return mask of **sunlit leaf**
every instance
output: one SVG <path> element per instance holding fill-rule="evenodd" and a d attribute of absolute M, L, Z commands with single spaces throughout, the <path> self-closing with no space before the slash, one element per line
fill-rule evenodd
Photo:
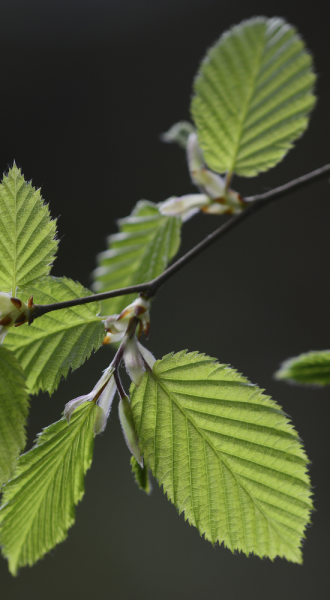
<path fill-rule="evenodd" d="M 20 457 L 13 479 L 5 486 L 2 507 L 0 511 L 0 539 L 3 555 L 8 559 L 10 572 L 15 575 L 20 567 L 33 564 L 57 544 L 66 538 L 68 529 L 73 525 L 75 518 L 75 506 L 81 499 L 84 493 L 84 476 L 92 461 L 94 432 L 95 404 L 87 401 L 73 413 L 69 425 L 65 417 L 42 431 L 34 448 Z"/>
<path fill-rule="evenodd" d="M 289 382 L 303 384 L 312 385 L 325 386 L 330 384 L 330 350 L 325 350 L 323 351 L 311 351 L 289 359 L 283 363 L 275 375 L 276 379 L 288 380 Z"/>
<path fill-rule="evenodd" d="M 14 294 L 17 287 L 26 288 L 49 273 L 57 249 L 56 232 L 56 221 L 51 219 L 48 207 L 44 203 L 39 190 L 35 189 L 31 184 L 25 181 L 20 169 L 14 164 L 0 185 L 0 254 L 1 258 L 0 269 L 0 290 Z"/>
<path fill-rule="evenodd" d="M 99 348 L 104 338 L 104 327 L 100 319 L 97 315 L 100 309 L 99 302 L 50 312 L 35 320 L 31 326 L 24 325 L 18 328 L 11 328 L 5 339 L 5 345 L 12 350 L 24 369 L 27 379 L 27 383 L 30 393 L 36 393 L 40 390 L 47 391 L 51 394 L 57 387 L 62 377 L 66 377 L 70 369 L 75 370 L 89 357 L 91 353 Z M 48 277 L 28 288 L 28 294 L 33 293 L 35 304 L 46 304 L 63 301 L 90 295 L 91 292 L 78 283 L 66 278 Z M 24 301 L 24 294 L 20 295 Z"/>
<path fill-rule="evenodd" d="M 206 161 L 210 168 L 220 173 L 227 172 L 249 177 L 276 165 L 292 146 L 293 142 L 303 133 L 308 124 L 308 116 L 315 103 L 315 98 L 312 92 L 316 77 L 312 69 L 312 59 L 295 29 L 280 18 L 257 17 L 243 22 L 222 35 L 216 44 L 208 51 L 195 80 L 191 109 L 193 118 L 197 127 L 198 137 Z"/>
<path fill-rule="evenodd" d="M 0 489 L 5 482 L 9 479 L 13 472 L 19 455 L 24 448 L 26 441 L 25 426 L 29 408 L 29 400 L 26 390 L 25 377 L 21 367 L 12 352 L 0 345 Z"/>
<path fill-rule="evenodd" d="M 154 364 L 153 373 L 147 372 L 139 388 L 132 387 L 131 404 L 144 460 L 178 510 L 209 541 L 222 543 L 230 549 L 273 559 L 276 555 L 301 563 L 301 542 L 312 505 L 309 478 L 306 472 L 307 459 L 297 434 L 278 405 L 233 369 L 215 362 L 212 358 L 196 353 L 168 355 Z"/>
<path fill-rule="evenodd" d="M 98 259 L 99 266 L 93 273 L 95 281 L 92 288 L 95 292 L 103 292 L 138 284 L 146 282 L 156 277 L 164 271 L 168 263 L 178 250 L 180 243 L 181 219 L 174 217 L 169 217 L 161 215 L 156 205 L 151 202 L 142 200 L 138 203 L 130 216 L 118 221 L 120 233 L 111 235 L 108 239 L 109 249 L 99 254 Z M 128 295 L 107 300 L 102 303 L 102 314 L 113 314 L 120 313 L 129 303 L 133 301 L 136 295 Z"/>

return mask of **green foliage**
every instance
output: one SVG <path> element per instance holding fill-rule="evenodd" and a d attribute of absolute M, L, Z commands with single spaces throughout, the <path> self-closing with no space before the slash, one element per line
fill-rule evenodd
<path fill-rule="evenodd" d="M 5 482 L 9 479 L 13 472 L 16 465 L 16 460 L 21 452 L 24 448 L 26 442 L 25 427 L 25 422 L 28 414 L 29 404 L 28 396 L 26 391 L 25 378 L 23 371 L 13 354 L 2 346 L 0 346 L 0 489 Z"/>
<path fill-rule="evenodd" d="M 98 302 L 48 313 L 37 320 L 30 326 L 24 325 L 16 329 L 11 329 L 5 339 L 5 345 L 12 350 L 24 369 L 27 379 L 28 388 L 30 393 L 36 393 L 40 390 L 46 391 L 50 394 L 56 389 L 62 376 L 66 377 L 70 369 L 75 370 L 90 356 L 91 352 L 99 348 L 104 338 L 104 327 L 97 314 L 101 308 Z M 55 278 L 49 276 L 29 288 L 29 294 L 33 293 L 35 304 L 46 304 L 63 301 L 89 295 L 92 293 L 78 283 L 66 278 Z"/>
<path fill-rule="evenodd" d="M 4 176 L 0 188 L 0 254 L 1 258 L 0 273 L 0 291 L 11 292 L 15 295 L 16 286 L 27 289 L 32 283 L 48 275 L 57 249 L 57 242 L 54 238 L 56 234 L 56 221 L 51 220 L 48 206 L 44 204 L 39 190 L 35 190 L 31 183 L 26 182 L 20 170 L 14 164 L 8 175 Z"/>
<path fill-rule="evenodd" d="M 109 236 L 108 240 L 109 248 L 98 255 L 99 266 L 93 273 L 95 280 L 92 289 L 96 292 L 108 291 L 146 282 L 161 274 L 165 269 L 168 263 L 178 251 L 180 243 L 181 219 L 173 217 L 167 217 L 160 214 L 156 205 L 151 202 L 140 200 L 129 217 L 119 220 L 119 233 Z M 113 314 L 120 313 L 127 305 L 133 301 L 136 295 L 130 295 L 107 300 L 102 303 L 102 314 Z"/>
<path fill-rule="evenodd" d="M 188 138 L 190 134 L 195 131 L 194 127 L 190 122 L 184 121 L 180 121 L 172 126 L 169 130 L 161 135 L 161 141 L 168 143 L 176 143 L 184 149 L 186 149 Z"/>
<path fill-rule="evenodd" d="M 217 43 L 208 51 L 195 81 L 191 112 L 197 128 L 199 141 L 209 168 L 219 172 L 227 172 L 249 177 L 276 165 L 292 146 L 293 141 L 303 133 L 308 124 L 308 115 L 316 100 L 312 92 L 315 76 L 312 70 L 312 59 L 294 28 L 278 18 L 257 17 L 243 22 L 222 35 Z"/>
<path fill-rule="evenodd" d="M 323 351 L 311 351 L 285 361 L 275 375 L 277 379 L 287 380 L 293 383 L 297 383 L 311 385 L 325 386 L 330 384 L 330 350 Z"/>
<path fill-rule="evenodd" d="M 149 495 L 151 493 L 152 489 L 150 480 L 148 467 L 145 465 L 143 469 L 133 455 L 130 461 L 132 472 L 134 476 L 135 481 L 138 485 L 139 489 L 145 492 Z"/>
<path fill-rule="evenodd" d="M 57 544 L 66 538 L 68 530 L 75 521 L 75 506 L 81 499 L 84 493 L 84 475 L 91 464 L 94 438 L 93 430 L 95 414 L 95 404 L 87 401 L 73 413 L 69 424 L 64 418 L 43 430 L 34 448 L 20 457 L 13 479 L 5 486 L 2 507 L 0 511 L 0 539 L 3 554 L 9 561 L 10 572 L 15 575 L 21 566 L 33 564 Z"/>
<path fill-rule="evenodd" d="M 300 546 L 311 508 L 309 478 L 306 472 L 307 459 L 297 434 L 278 405 L 233 369 L 215 362 L 212 358 L 196 353 L 168 355 L 155 363 L 152 374 L 147 372 L 139 388 L 133 388 L 131 404 L 144 459 L 170 499 L 190 523 L 196 526 L 201 534 L 212 543 L 222 542 L 230 549 L 272 558 L 278 555 L 299 564 L 302 560 Z"/>

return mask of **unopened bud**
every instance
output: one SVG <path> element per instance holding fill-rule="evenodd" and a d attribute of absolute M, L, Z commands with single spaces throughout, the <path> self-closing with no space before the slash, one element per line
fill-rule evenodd
<path fill-rule="evenodd" d="M 0 292 L 0 342 L 1 344 L 6 335 L 9 327 L 19 326 L 27 322 L 32 312 L 33 304 L 32 296 L 27 305 L 19 299 L 11 296 L 10 294 L 4 292 Z"/>

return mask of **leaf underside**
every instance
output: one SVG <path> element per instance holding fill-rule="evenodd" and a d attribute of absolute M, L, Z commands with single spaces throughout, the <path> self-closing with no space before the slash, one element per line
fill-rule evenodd
<path fill-rule="evenodd" d="M 146 373 L 139 388 L 132 387 L 131 404 L 144 460 L 180 513 L 184 511 L 185 517 L 210 543 L 221 542 L 232 551 L 236 550 L 274 559 L 277 555 L 299 564 L 302 560 L 300 545 L 312 506 L 309 479 L 306 469 L 307 459 L 297 434 L 278 405 L 234 370 L 204 355 L 182 352 L 164 357 L 155 363 L 152 374 Z"/>
<path fill-rule="evenodd" d="M 104 338 L 104 327 L 100 319 L 97 315 L 100 309 L 100 304 L 97 302 L 51 312 L 35 320 L 31 326 L 24 325 L 18 328 L 11 328 L 5 339 L 5 345 L 12 350 L 22 366 L 26 375 L 29 392 L 35 394 L 40 390 L 46 391 L 50 394 L 57 388 L 62 376 L 66 377 L 71 369 L 76 369 L 95 351 L 100 347 Z M 29 293 L 33 293 L 35 304 L 46 304 L 63 301 L 90 295 L 91 292 L 78 283 L 66 278 L 49 277 L 29 287 Z"/>
<path fill-rule="evenodd" d="M 227 172 L 249 177 L 273 167 L 281 160 L 308 125 L 308 116 L 315 103 L 313 92 L 315 76 L 312 70 L 312 59 L 295 29 L 280 18 L 257 17 L 242 23 L 224 34 L 208 52 L 201 66 L 194 83 L 194 95 L 191 106 L 192 115 L 198 131 L 198 138 L 208 166 L 217 172 Z"/>
<path fill-rule="evenodd" d="M 69 424 L 64 418 L 43 430 L 34 448 L 20 457 L 14 477 L 4 488 L 3 505 L 0 511 L 0 540 L 4 557 L 8 558 L 10 572 L 15 575 L 20 567 L 33 564 L 56 545 L 66 538 L 68 529 L 73 525 L 75 518 L 75 505 L 81 500 L 84 493 L 84 476 L 91 463 L 93 450 L 95 407 L 94 403 L 86 402 L 73 413 Z"/>
<path fill-rule="evenodd" d="M 5 482 L 9 479 L 13 472 L 19 455 L 24 448 L 26 442 L 25 425 L 28 414 L 29 406 L 29 399 L 26 391 L 25 378 L 21 367 L 12 352 L 0 345 L 0 489 Z"/>
<path fill-rule="evenodd" d="M 158 276 L 165 270 L 168 263 L 177 252 L 180 244 L 181 219 L 173 217 L 167 217 L 160 214 L 156 204 L 141 199 L 137 204 L 130 216 L 119 221 L 119 233 L 109 236 L 108 240 L 109 248 L 98 255 L 98 268 L 92 273 L 95 281 L 92 287 L 93 291 L 99 293 L 147 282 Z M 102 302 L 102 314 L 118 314 L 136 297 L 137 294 L 110 299 Z"/>
<path fill-rule="evenodd" d="M 1 258 L 0 271 L 0 291 L 11 292 L 14 296 L 17 285 L 20 289 L 27 288 L 34 282 L 48 275 L 57 250 L 58 243 L 55 239 L 56 231 L 56 221 L 51 219 L 48 207 L 44 203 L 39 190 L 35 190 L 31 183 L 26 182 L 20 170 L 14 164 L 0 185 L 0 254 Z"/>
<path fill-rule="evenodd" d="M 312 385 L 325 386 L 330 384 L 330 350 L 325 350 L 323 351 L 311 351 L 290 359 L 284 362 L 279 370 L 275 375 L 276 378 L 286 380 L 293 383 Z"/>

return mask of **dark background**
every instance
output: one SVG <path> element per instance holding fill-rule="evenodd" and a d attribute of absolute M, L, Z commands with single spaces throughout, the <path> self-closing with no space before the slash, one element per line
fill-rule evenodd
<path fill-rule="evenodd" d="M 325 180 L 269 206 L 194 261 L 166 284 L 154 303 L 149 347 L 158 358 L 172 350 L 200 350 L 231 364 L 274 396 L 292 417 L 309 454 L 316 512 L 304 546 L 304 566 L 232 554 L 221 546 L 214 549 L 170 505 L 155 482 L 151 498 L 139 491 L 130 474 L 129 454 L 122 437 L 115 408 L 105 434 L 96 439 L 93 466 L 86 479 L 86 495 L 76 511 L 77 520 L 67 539 L 33 568 L 22 569 L 16 580 L 8 574 L 5 561 L 1 562 L 0 598 L 15 600 L 115 598 L 212 598 L 261 600 L 325 598 L 329 568 L 329 391 L 296 387 L 274 381 L 273 374 L 283 359 L 311 349 L 329 348 L 329 183 Z M 329 35 L 325 1 L 315 0 L 308 6 L 289 0 L 247 1 L 181 0 L 2 0 L 0 4 L 1 86 L 0 169 L 5 172 L 14 159 L 50 203 L 52 215 L 59 218 L 60 249 L 52 274 L 69 276 L 89 286 L 96 253 L 105 249 L 105 235 L 115 231 L 115 220 L 128 214 L 137 200 L 144 198 L 157 202 L 192 190 L 182 150 L 159 142 L 158 136 L 176 121 L 188 118 L 192 78 L 205 51 L 226 28 L 254 15 L 282 16 L 297 26 L 316 60 L 318 102 L 308 131 L 280 165 L 256 179 L 235 180 L 234 185 L 243 194 L 265 191 L 329 162 Z M 28 431 L 30 446 L 36 433 L 59 417 L 66 401 L 89 391 L 111 359 L 111 351 L 106 347 L 60 385 L 55 396 L 40 395 L 33 399 Z M 185 225 L 182 249 L 186 250 L 221 223 L 218 217 L 199 216 Z"/>

